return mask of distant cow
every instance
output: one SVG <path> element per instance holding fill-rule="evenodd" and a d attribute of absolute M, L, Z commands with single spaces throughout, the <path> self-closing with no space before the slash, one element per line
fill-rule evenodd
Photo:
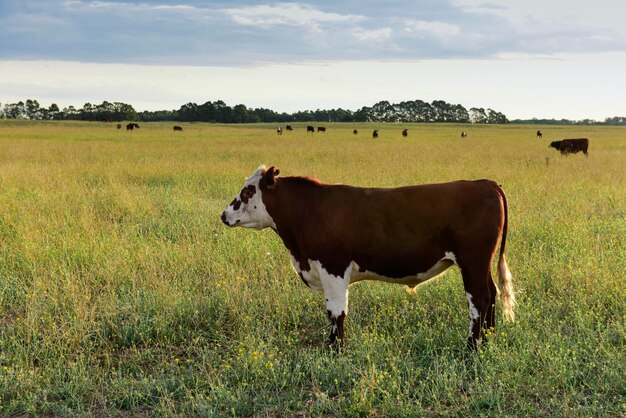
<path fill-rule="evenodd" d="M 353 132 L 354 135 L 357 135 L 358 134 L 358 130 L 356 129 L 354 129 Z"/>
<path fill-rule="evenodd" d="M 288 131 L 293 131 L 293 129 L 291 125 L 286 125 L 285 129 Z"/>
<path fill-rule="evenodd" d="M 402 136 L 405 137 L 409 136 L 408 135 L 408 129 L 404 129 L 402 132 Z"/>
<path fill-rule="evenodd" d="M 582 152 L 588 157 L 588 152 L 589 142 L 588 138 L 574 138 L 572 139 L 565 139 L 558 141 L 554 141 L 548 146 L 559 150 L 562 155 L 567 155 L 571 153 L 575 153 Z"/>
<path fill-rule="evenodd" d="M 379 130 L 374 130 L 372 133 L 372 138 L 378 138 L 379 134 L 378 135 Z"/>
<path fill-rule="evenodd" d="M 536 137 L 539 138 L 537 139 L 542 138 L 542 132 L 541 130 L 537 130 L 536 135 Z"/>
<path fill-rule="evenodd" d="M 276 131 L 278 135 L 282 135 L 283 131 L 283 128 L 282 127 L 278 127 Z"/>
<path fill-rule="evenodd" d="M 313 133 L 315 132 L 315 128 L 312 126 L 308 125 L 307 128 L 307 133 L 311 132 Z"/>
<path fill-rule="evenodd" d="M 317 127 L 317 132 L 326 132 L 326 128 L 324 127 Z"/>
<path fill-rule="evenodd" d="M 461 138 L 464 139 L 467 137 L 467 133 L 464 131 L 462 131 L 461 134 Z"/>
<path fill-rule="evenodd" d="M 117 125 L 117 129 L 121 129 L 122 127 L 122 125 L 118 123 Z"/>
<path fill-rule="evenodd" d="M 504 257 L 508 225 L 508 208 L 506 195 L 501 186 L 490 180 L 463 181 L 392 188 L 358 187 L 340 184 L 327 184 L 309 177 L 278 177 L 278 168 L 261 166 L 253 174 L 221 215 L 221 221 L 228 226 L 261 229 L 270 228 L 278 234 L 289 251 L 294 269 L 309 288 L 324 293 L 330 327 L 329 345 L 339 351 L 345 340 L 344 326 L 348 309 L 348 289 L 350 284 L 364 280 L 373 280 L 406 285 L 411 289 L 439 275 L 454 264 L 460 268 L 469 311 L 468 347 L 473 350 L 487 331 L 495 328 L 496 318 L 495 312 L 496 296 L 500 293 L 505 319 L 514 320 L 515 301 L 510 270 Z M 493 280 L 491 266 L 499 244 L 500 249 L 497 265 L 498 287 Z M 434 319 L 422 318 L 432 324 Z"/>
<path fill-rule="evenodd" d="M 173 130 L 176 131 L 183 131 L 183 128 L 180 126 L 173 126 Z"/>
<path fill-rule="evenodd" d="M 133 123 L 130 123 L 126 125 L 127 132 L 128 131 L 132 131 L 135 127 Z"/>

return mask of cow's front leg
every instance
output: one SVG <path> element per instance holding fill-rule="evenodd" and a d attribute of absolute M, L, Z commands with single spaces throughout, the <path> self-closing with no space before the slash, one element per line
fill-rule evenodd
<path fill-rule="evenodd" d="M 342 277 L 328 273 L 321 264 L 319 267 L 320 278 L 326 299 L 327 311 L 331 326 L 331 331 L 329 337 L 329 346 L 339 352 L 345 343 L 345 336 L 344 325 L 347 314 L 348 296 L 348 288 L 350 281 L 348 270 Z"/>

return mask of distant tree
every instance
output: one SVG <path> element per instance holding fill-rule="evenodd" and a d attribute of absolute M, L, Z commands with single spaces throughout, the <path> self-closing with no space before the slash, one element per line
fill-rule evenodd
<path fill-rule="evenodd" d="M 488 118 L 487 114 L 483 108 L 476 108 L 474 107 L 469 110 L 469 121 L 472 123 L 476 124 L 480 124 L 487 123 Z"/>
<path fill-rule="evenodd" d="M 181 106 L 177 113 L 180 121 L 199 121 L 200 117 L 198 109 L 198 105 L 191 102 Z"/>
<path fill-rule="evenodd" d="M 24 102 L 20 101 L 18 103 L 8 104 L 5 105 L 4 111 L 6 118 L 11 119 L 23 119 L 27 118 L 27 114 Z"/>
<path fill-rule="evenodd" d="M 622 116 L 619 117 L 617 116 L 613 117 L 610 117 L 605 119 L 604 124 L 609 125 L 617 126 L 622 125 L 626 125 L 626 117 Z"/>
<path fill-rule="evenodd" d="M 179 116 L 177 111 L 171 110 L 161 110 L 157 111 L 144 111 L 137 113 L 137 117 L 139 121 L 151 122 L 158 121 L 174 121 L 179 120 Z"/>
<path fill-rule="evenodd" d="M 75 120 L 80 118 L 80 112 L 71 105 L 63 109 L 62 114 L 63 112 L 63 119 L 68 120 Z"/>
<path fill-rule="evenodd" d="M 40 106 L 37 100 L 27 99 L 25 105 L 26 118 L 34 120 L 42 119 L 41 115 Z"/>
<path fill-rule="evenodd" d="M 391 104 L 387 101 L 380 101 L 374 105 L 370 110 L 368 116 L 368 120 L 374 122 L 389 122 L 392 117 L 393 113 L 393 108 Z"/>
<path fill-rule="evenodd" d="M 47 110 L 46 114 L 46 118 L 48 119 L 55 120 L 60 119 L 60 110 L 57 104 L 53 103 L 52 103 Z"/>
<path fill-rule="evenodd" d="M 495 111 L 491 109 L 487 109 L 487 122 L 485 123 L 494 124 L 504 124 L 508 123 L 508 121 L 505 115 L 499 112 Z"/>
<path fill-rule="evenodd" d="M 365 122 L 369 120 L 369 114 L 371 110 L 371 108 L 365 106 L 353 113 L 353 121 L 356 122 Z"/>

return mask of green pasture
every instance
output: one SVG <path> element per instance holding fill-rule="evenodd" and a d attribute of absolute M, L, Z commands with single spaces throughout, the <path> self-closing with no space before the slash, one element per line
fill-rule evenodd
<path fill-rule="evenodd" d="M 625 416 L 626 405 L 626 127 L 541 127 L 544 139 L 535 139 L 536 126 L 495 126 L 314 123 L 328 128 L 326 133 L 306 134 L 305 124 L 293 123 L 294 131 L 277 136 L 276 125 L 182 124 L 184 132 L 172 132 L 173 123 L 144 124 L 132 133 L 105 123 L 0 121 L 0 416 L 398 416 Z M 498 328 L 477 354 L 465 351 L 469 319 L 460 273 L 456 267 L 410 294 L 402 287 L 370 281 L 351 286 L 346 350 L 337 356 L 325 348 L 328 329 L 324 297 L 305 287 L 290 266 L 288 253 L 273 230 L 227 229 L 218 217 L 259 164 L 279 166 L 282 175 L 310 175 L 327 182 L 386 187 L 464 179 L 491 178 L 504 186 L 510 203 L 507 256 L 518 301 L 516 323 L 504 323 L 498 304 Z M 589 155 L 562 156 L 548 146 L 550 141 L 568 137 L 589 137 Z M 380 129 L 379 140 L 371 139 L 372 129 Z M 461 130 L 469 132 L 466 140 L 459 139 Z M 399 134 L 409 127 L 408 139 Z"/>

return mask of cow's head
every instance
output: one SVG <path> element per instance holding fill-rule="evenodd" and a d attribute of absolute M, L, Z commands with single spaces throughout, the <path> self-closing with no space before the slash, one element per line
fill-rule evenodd
<path fill-rule="evenodd" d="M 276 228 L 275 222 L 268 212 L 262 198 L 262 189 L 265 190 L 273 188 L 276 182 L 275 177 L 279 174 L 279 170 L 272 167 L 266 170 L 265 166 L 260 166 L 246 182 L 240 192 L 221 215 L 222 222 L 231 227 L 236 226 L 251 228 L 262 229 L 268 227 Z"/>
<path fill-rule="evenodd" d="M 554 141 L 550 143 L 549 147 L 556 148 L 554 149 L 559 149 L 560 145 L 562 141 Z"/>

